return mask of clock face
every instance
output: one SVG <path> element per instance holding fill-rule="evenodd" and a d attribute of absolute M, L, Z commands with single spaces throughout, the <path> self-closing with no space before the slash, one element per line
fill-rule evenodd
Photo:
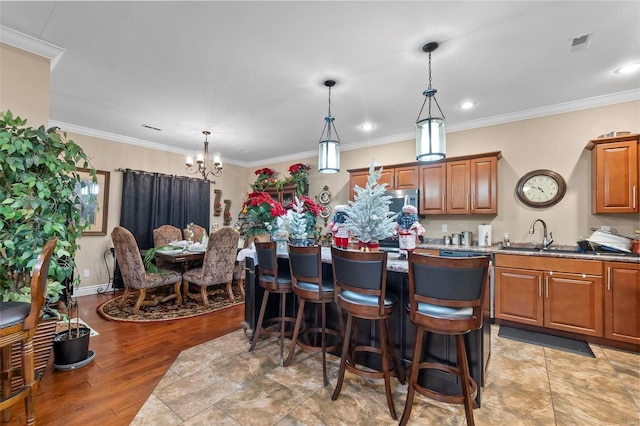
<path fill-rule="evenodd" d="M 557 203 L 563 198 L 566 191 L 566 184 L 561 175 L 549 170 L 535 170 L 524 175 L 518 182 L 516 188 L 516 192 L 519 199 L 525 204 L 532 207 L 548 207 Z"/>

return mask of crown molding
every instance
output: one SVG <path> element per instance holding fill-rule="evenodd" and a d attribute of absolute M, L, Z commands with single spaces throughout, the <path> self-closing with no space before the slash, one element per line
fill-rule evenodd
<path fill-rule="evenodd" d="M 66 50 L 53 44 L 14 30 L 5 26 L 0 25 L 0 42 L 4 43 L 29 52 L 46 58 L 50 60 L 50 71 L 53 71 L 58 62 Z"/>

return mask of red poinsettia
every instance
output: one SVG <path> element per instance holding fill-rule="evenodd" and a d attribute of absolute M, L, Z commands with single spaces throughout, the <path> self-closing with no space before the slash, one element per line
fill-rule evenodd
<path fill-rule="evenodd" d="M 288 170 L 291 174 L 296 174 L 302 172 L 307 172 L 310 170 L 310 166 L 307 165 L 302 163 L 297 163 L 292 165 L 291 165 Z"/>
<path fill-rule="evenodd" d="M 275 170 L 268 168 L 263 168 L 255 171 L 255 174 L 263 178 L 266 178 L 274 176 L 276 172 L 275 171 Z"/>
<path fill-rule="evenodd" d="M 273 225 L 277 217 L 286 215 L 286 211 L 280 203 L 272 198 L 268 193 L 260 191 L 254 191 L 248 195 L 247 199 L 243 205 L 243 211 L 254 227 L 261 228 L 268 228 Z"/>

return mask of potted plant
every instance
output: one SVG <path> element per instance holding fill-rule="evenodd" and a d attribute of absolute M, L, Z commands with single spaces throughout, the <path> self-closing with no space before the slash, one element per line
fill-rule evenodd
<path fill-rule="evenodd" d="M 272 235 L 277 230 L 276 219 L 281 216 L 285 215 L 286 211 L 280 203 L 272 198 L 267 192 L 255 191 L 248 195 L 248 197 L 243 204 L 242 212 L 247 226 L 245 230 L 245 237 L 250 238 L 266 234 Z"/>
<path fill-rule="evenodd" d="M 78 173 L 78 168 L 90 169 L 90 174 L 95 182 L 95 172 L 82 148 L 71 140 L 66 140 L 66 134 L 61 135 L 57 128 L 27 127 L 27 120 L 13 116 L 12 111 L 0 112 L 0 293 L 4 300 L 29 300 L 30 292 L 28 275 L 45 243 L 53 237 L 57 237 L 58 242 L 50 263 L 48 288 L 50 296 L 48 303 L 49 308 L 63 294 L 70 306 L 71 286 L 79 283 L 79 278 L 74 278 L 75 254 L 79 247 L 78 242 L 83 230 L 90 226 L 83 218 L 81 198 L 78 189 L 86 185 Z"/>
<path fill-rule="evenodd" d="M 283 220 L 285 228 L 288 234 L 291 244 L 304 246 L 315 243 L 318 233 L 316 226 L 317 217 L 322 209 L 317 203 L 307 196 L 296 196 L 293 203 L 289 206 L 286 216 Z"/>
<path fill-rule="evenodd" d="M 351 233 L 358 238 L 358 248 L 368 251 L 372 249 L 376 251 L 379 247 L 379 240 L 392 236 L 396 225 L 392 213 L 389 208 L 391 197 L 384 194 L 386 189 L 387 183 L 378 184 L 382 171 L 382 167 L 376 171 L 372 163 L 369 168 L 369 174 L 365 188 L 355 185 L 355 201 L 350 200 L 348 205 L 343 209 L 346 216 L 344 224 Z"/>

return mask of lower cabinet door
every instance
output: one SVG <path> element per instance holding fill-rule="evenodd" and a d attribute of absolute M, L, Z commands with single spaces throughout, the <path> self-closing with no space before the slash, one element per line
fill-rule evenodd
<path fill-rule="evenodd" d="M 542 281 L 543 273 L 538 271 L 531 270 L 499 267 L 495 267 L 495 318 L 539 326 L 543 326 L 543 310 Z"/>
<path fill-rule="evenodd" d="M 546 272 L 544 276 L 544 326 L 549 328 L 599 337 L 603 337 L 603 300 L 602 277 L 583 274 L 575 274 Z"/>
<path fill-rule="evenodd" d="M 613 262 L 605 262 L 606 286 L 604 293 L 605 327 L 605 338 L 640 345 L 640 264 Z"/>

